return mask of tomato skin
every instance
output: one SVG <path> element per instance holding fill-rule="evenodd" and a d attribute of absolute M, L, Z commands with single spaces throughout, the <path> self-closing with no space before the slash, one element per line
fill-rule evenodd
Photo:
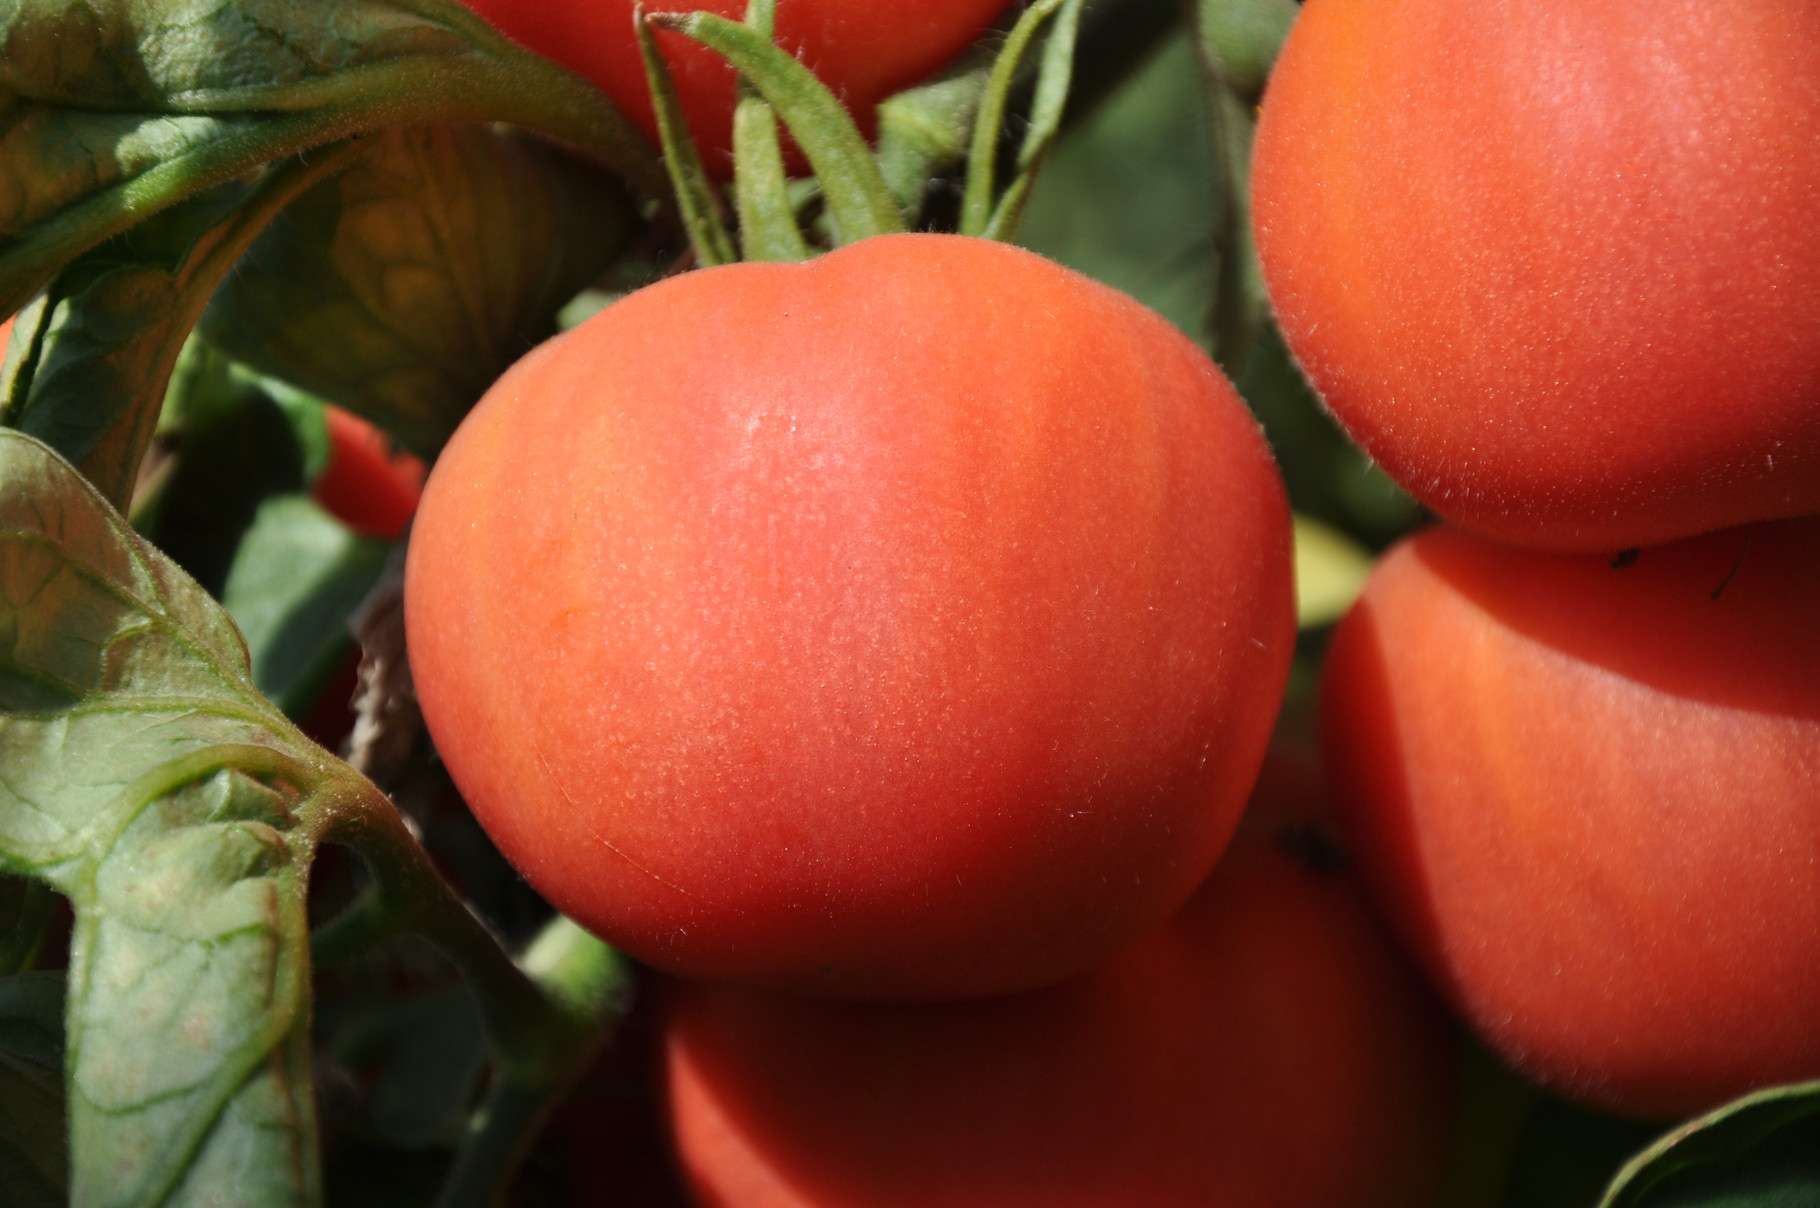
<path fill-rule="evenodd" d="M 1645 551 L 1627 568 L 1598 557 L 1519 551 L 1446 529 L 1427 532 L 1390 553 L 1333 639 L 1323 694 L 1325 751 L 1350 845 L 1405 938 L 1488 1042 L 1518 1067 L 1563 1093 L 1618 1112 L 1650 1117 L 1685 1116 L 1762 1085 L 1820 1075 L 1820 661 L 1820 517 L 1733 530 Z"/>
<path fill-rule="evenodd" d="M 1214 366 L 1170 325 L 1124 296 L 1020 249 L 953 236 L 908 235 L 868 239 L 799 266 L 744 264 L 689 273 L 630 296 L 519 362 L 475 409 L 437 462 L 418 517 L 407 566 L 406 615 L 413 671 L 433 738 L 484 826 L 533 884 L 569 915 L 646 962 L 683 975 L 853 996 L 952 997 L 1023 989 L 1080 972 L 1161 920 L 1187 897 L 1226 842 L 1261 757 L 1293 645 L 1288 516 L 1280 480 L 1254 422 Z"/>
<path fill-rule="evenodd" d="M 1653 544 L 1745 522 L 1820 512 L 1820 224 L 1820 7 L 1777 0 L 1550 3 L 1534 0 L 1309 0 L 1272 75 L 1261 113 L 1254 172 L 1255 233 L 1271 297 L 1291 349 L 1333 413 L 1361 445 L 1420 500 L 1456 523 L 1512 543 L 1559 549 L 1609 550 Z"/>
<path fill-rule="evenodd" d="M 747 991 L 676 985 L 663 1003 L 671 1129 L 698 1203 L 725 1208 L 1199 1208 L 1209 1205 L 1271 1205 L 1277 1208 L 1415 1208 L 1435 1202 L 1453 1107 L 1456 1034 L 1343 874 L 1313 872 L 1272 840 L 1272 829 L 1250 814 L 1228 853 L 1179 915 L 1087 976 L 1020 996 L 922 1007 L 795 1000 Z"/>
<path fill-rule="evenodd" d="M 392 540 L 401 535 L 415 511 L 427 472 L 421 460 L 395 448 L 387 435 L 370 423 L 332 405 L 325 412 L 330 444 L 329 462 L 310 490 L 313 498 L 324 509 L 360 534 Z"/>
<path fill-rule="evenodd" d="M 1007 5 L 1007 0 L 919 0 L 915 5 L 881 5 L 865 0 L 778 0 L 776 42 L 810 67 L 843 101 L 870 137 L 878 102 L 931 74 L 976 40 Z M 655 141 L 657 126 L 634 33 L 634 0 L 462 0 L 504 34 L 595 82 Z M 731 120 L 735 97 L 735 72 L 721 56 L 681 34 L 659 30 L 655 38 L 676 79 L 679 98 L 707 167 L 721 175 L 730 172 Z M 704 11 L 738 20 L 744 16 L 745 0 L 711 0 L 677 7 L 677 11 Z M 648 13 L 665 10 L 646 4 Z"/>

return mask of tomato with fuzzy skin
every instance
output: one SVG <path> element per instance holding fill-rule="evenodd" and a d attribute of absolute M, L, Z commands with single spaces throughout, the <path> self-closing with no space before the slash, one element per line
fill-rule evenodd
<path fill-rule="evenodd" d="M 360 534 L 391 540 L 398 537 L 409 523 L 417 505 L 427 471 L 421 460 L 397 449 L 386 434 L 368 422 L 332 405 L 325 413 L 330 449 L 328 464 L 312 486 L 311 495 L 322 508 Z"/>
<path fill-rule="evenodd" d="M 1436 1200 L 1455 1095 L 1456 1031 L 1373 918 L 1348 876 L 1331 865 L 1307 865 L 1276 839 L 1289 819 L 1270 816 L 1268 800 L 1248 814 L 1231 849 L 1177 917 L 1083 978 L 1027 994 L 977 1002 L 915 1006 L 821 1002 L 678 984 L 666 995 L 664 1045 L 672 1133 L 698 1202 L 721 1208 L 1203 1208 L 1212 1205 L 1270 1205 L 1276 1208 L 1419 1208 Z"/>
<path fill-rule="evenodd" d="M 1424 533 L 1387 556 L 1332 642 L 1324 692 L 1325 749 L 1352 849 L 1405 936 L 1467 1017 L 1514 1065 L 1564 1093 L 1622 1113 L 1682 1117 L 1759 1086 L 1820 1076 L 1820 625 L 1820 517 L 1716 533 L 1618 559 L 1518 550 L 1445 529 Z"/>
<path fill-rule="evenodd" d="M 918 0 L 913 4 L 881 4 L 866 0 L 779 0 L 776 11 L 776 41 L 808 66 L 842 100 L 868 135 L 874 130 L 876 105 L 888 96 L 932 74 L 977 39 L 1007 5 L 1008 0 Z M 634 0 L 462 0 L 504 34 L 593 81 L 655 140 L 657 126 L 634 33 Z M 708 168 L 720 174 L 730 171 L 731 124 L 737 74 L 717 53 L 680 34 L 657 30 L 656 41 L 675 78 L 682 108 Z M 745 0 L 693 0 L 685 5 L 644 4 L 646 11 L 707 11 L 736 20 L 744 16 Z"/>
<path fill-rule="evenodd" d="M 900 235 L 865 240 L 800 265 L 742 264 L 691 272 L 633 294 L 535 351 L 504 376 L 462 425 L 433 470 L 410 544 L 405 601 L 411 663 L 428 726 L 457 783 L 503 851 L 557 907 L 642 961 L 686 975 L 837 995 L 940 998 L 1021 990 L 1078 973 L 1160 922 L 1187 898 L 1226 843 L 1260 760 L 1285 681 L 1294 632 L 1287 509 L 1280 478 L 1254 421 L 1211 361 L 1165 321 L 1125 296 L 1021 249 L 958 236 Z"/>
<path fill-rule="evenodd" d="M 1610 0 L 1309 0 L 1275 68 L 1261 110 L 1254 171 L 1255 234 L 1271 297 L 1289 345 L 1333 414 L 1387 471 L 1427 505 L 1459 524 L 1512 543 L 1558 549 L 1613 550 L 1667 541 L 1735 524 L 1820 512 L 1820 121 L 1820 5 L 1779 0 L 1666 0 L 1646 5 Z"/>

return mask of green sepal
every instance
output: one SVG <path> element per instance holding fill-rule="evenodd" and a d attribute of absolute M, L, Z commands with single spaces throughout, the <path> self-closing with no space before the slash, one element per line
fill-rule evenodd
<path fill-rule="evenodd" d="M 659 28 L 670 29 L 701 42 L 727 58 L 775 109 L 818 177 L 838 244 L 850 243 L 869 236 L 905 230 L 904 218 L 862 134 L 834 94 L 803 64 L 748 26 L 709 13 L 651 14 L 645 20 Z"/>
<path fill-rule="evenodd" d="M 665 167 L 698 265 L 709 267 L 737 262 L 738 256 L 722 216 L 718 192 L 705 167 L 690 132 L 672 74 L 656 43 L 641 4 L 634 7 L 635 31 L 658 126 Z"/>
<path fill-rule="evenodd" d="M 741 76 L 732 132 L 735 200 L 743 258 L 752 261 L 793 262 L 807 259 L 812 253 L 802 234 L 790 197 L 776 114 L 747 78 Z M 775 0 L 750 0 L 745 23 L 766 40 L 772 39 L 775 20 Z"/>
<path fill-rule="evenodd" d="M 1038 0 L 1022 14 L 993 65 L 977 115 L 972 140 L 959 229 L 961 234 L 1009 240 L 1021 214 L 1036 172 L 1058 132 L 1069 84 L 1082 0 Z M 1040 29 L 1053 17 L 1056 21 L 1042 60 L 1028 130 L 1019 149 L 1014 180 L 1002 197 L 996 194 L 996 158 L 1009 96 L 1024 58 Z"/>

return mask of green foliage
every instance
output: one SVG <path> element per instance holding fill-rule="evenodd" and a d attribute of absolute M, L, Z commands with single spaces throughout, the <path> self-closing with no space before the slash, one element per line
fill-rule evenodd
<path fill-rule="evenodd" d="M 614 177 L 561 152 L 512 134 L 476 126 L 432 126 L 393 131 L 361 141 L 358 158 L 299 198 L 256 240 L 203 319 L 209 340 L 240 362 L 371 419 L 420 456 L 431 457 L 480 395 L 513 361 L 555 331 L 557 310 L 602 273 L 636 231 L 627 191 Z"/>
<path fill-rule="evenodd" d="M 42 878 L 70 898 L 76 912 L 68 996 L 69 1115 L 75 1203 L 121 1205 L 194 1202 L 229 1186 L 267 1187 L 264 1203 L 309 1202 L 314 1186 L 314 1125 L 307 1066 L 307 966 L 302 874 L 312 842 L 307 825 L 310 792 L 324 780 L 322 757 L 263 700 L 249 680 L 246 649 L 219 606 L 134 533 L 68 465 L 31 437 L 0 431 L 0 587 L 13 644 L 0 668 L 0 728 L 7 750 L 7 785 L 0 799 L 0 866 Z"/>
<path fill-rule="evenodd" d="M 1600 1201 L 1598 1208 L 1788 1208 L 1820 1202 L 1820 1083 L 1810 1083 L 1754 1094 L 1676 1129 L 1629 1162 Z"/>

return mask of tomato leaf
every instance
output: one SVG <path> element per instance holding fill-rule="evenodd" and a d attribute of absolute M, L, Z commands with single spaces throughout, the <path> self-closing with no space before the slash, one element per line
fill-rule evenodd
<path fill-rule="evenodd" d="M 1820 1081 L 1763 1091 L 1736 1101 L 1674 1130 L 1628 1163 L 1608 1189 L 1598 1208 L 1776 1208 L 1820 1202 Z"/>
<path fill-rule="evenodd" d="M 178 356 L 216 285 L 253 238 L 288 202 L 347 153 L 344 148 L 272 168 L 249 190 L 230 184 L 178 205 L 81 256 L 53 282 L 47 295 L 20 319 L 31 326 L 30 352 L 11 362 L 5 384 L 4 423 L 41 438 L 75 464 L 119 508 L 128 504 Z"/>
<path fill-rule="evenodd" d="M 47 1064 L 0 1051 L 0 1187 L 5 1189 L 7 1208 L 63 1208 L 68 1202 L 68 1166 L 62 1081 L 54 1064 Z M 11 1022 L 4 1017 L 9 983 L 21 979 L 0 980 L 0 1028 Z"/>
<path fill-rule="evenodd" d="M 313 461 L 326 461 L 327 434 L 317 405 L 283 405 L 272 396 L 268 383 L 231 362 L 201 339 L 192 339 L 181 359 L 167 397 L 160 437 L 170 446 L 169 463 L 158 486 L 142 501 L 133 518 L 137 529 L 217 599 L 221 596 L 242 541 L 266 498 L 304 490 Z"/>
<path fill-rule="evenodd" d="M 12 313 L 78 254 L 178 202 L 316 145 L 387 126 L 437 121 L 507 121 L 583 149 L 657 196 L 664 189 L 661 174 L 642 137 L 596 88 L 504 38 L 454 0 L 343 0 L 334 4 L 273 0 L 17 0 L 0 10 L 0 105 L 6 113 L 0 160 L 8 165 L 8 188 L 0 191 L 0 313 Z"/>
<path fill-rule="evenodd" d="M 240 362 L 371 419 L 419 456 L 432 457 L 470 407 L 506 367 L 555 330 L 557 311 L 612 261 L 634 229 L 631 204 L 614 178 L 548 146 L 486 128 L 442 126 L 395 131 L 363 141 L 359 161 L 305 193 L 255 241 L 202 319 L 206 338 Z"/>
<path fill-rule="evenodd" d="M 221 598 L 247 641 L 255 685 L 290 716 L 300 716 L 312 704 L 353 644 L 346 621 L 379 577 L 390 551 L 390 543 L 357 535 L 333 519 L 306 496 L 279 495 L 264 501 L 240 545 Z"/>
<path fill-rule="evenodd" d="M 286 723 L 249 681 L 246 649 L 222 609 L 135 533 L 67 463 L 28 435 L 0 430 L 0 618 L 12 640 L 0 667 L 0 730 L 8 754 L 0 804 L 0 868 L 44 879 L 71 899 L 75 912 L 66 1010 L 73 1203 L 146 1205 L 222 1198 L 259 1204 L 310 1203 L 315 1196 L 313 1109 L 307 1067 L 308 976 L 304 881 L 324 786 L 352 778 Z"/>
<path fill-rule="evenodd" d="M 1258 101 L 1270 68 L 1300 10 L 1294 0 L 1196 0 L 1191 14 L 1203 57 L 1217 70 L 1219 80 L 1249 107 Z"/>

